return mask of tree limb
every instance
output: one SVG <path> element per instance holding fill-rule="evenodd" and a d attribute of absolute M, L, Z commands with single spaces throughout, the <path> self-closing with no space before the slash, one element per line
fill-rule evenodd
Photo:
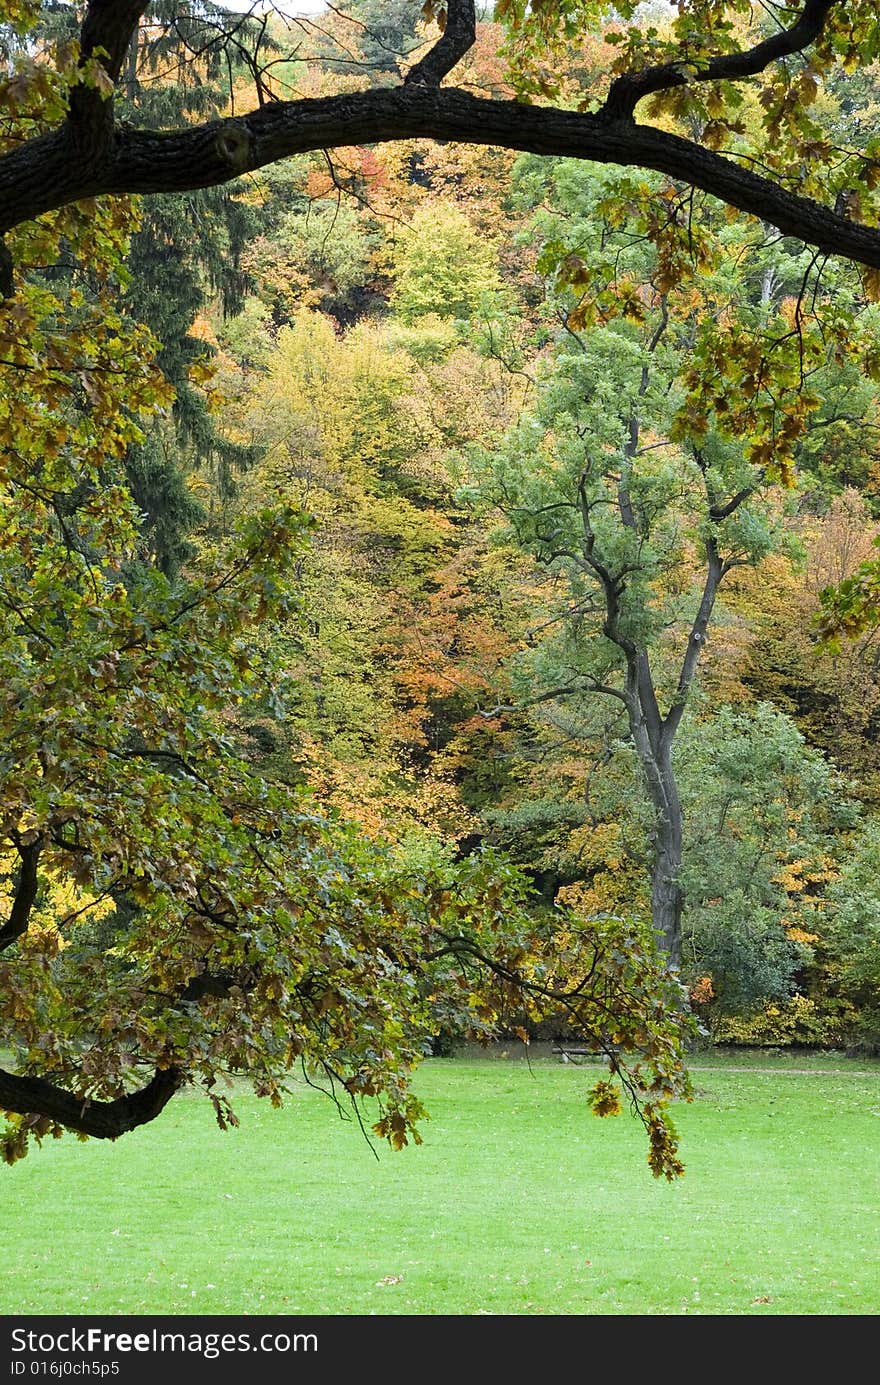
<path fill-rule="evenodd" d="M 670 708 L 662 724 L 662 736 L 665 744 L 670 746 L 681 721 L 689 694 L 696 672 L 720 584 L 725 573 L 725 568 L 720 556 L 715 538 L 710 535 L 706 542 L 706 574 L 700 604 L 691 626 L 687 645 L 683 658 L 675 695 Z"/>
<path fill-rule="evenodd" d="M 436 87 L 473 45 L 476 39 L 476 21 L 474 0 L 448 0 L 445 28 L 440 39 L 422 59 L 414 65 L 404 79 L 405 84 L 423 84 Z"/>
<path fill-rule="evenodd" d="M 81 67 L 97 58 L 112 83 L 116 83 L 140 19 L 147 6 L 147 0 L 89 0 L 80 35 Z M 114 126 L 113 103 L 108 94 L 89 81 L 81 81 L 71 93 L 67 127 L 71 141 L 76 146 L 78 158 L 88 163 L 101 160 L 112 141 Z"/>
<path fill-rule="evenodd" d="M 0 236 L 0 302 L 12 297 L 14 292 L 14 264 L 12 255 L 2 236 Z"/>
<path fill-rule="evenodd" d="M 80 43 L 82 58 L 86 60 L 94 56 L 98 50 L 103 50 L 100 61 L 114 83 L 119 77 L 140 19 L 147 8 L 148 0 L 89 0 L 81 31 Z"/>
<path fill-rule="evenodd" d="M 663 738 L 670 745 L 681 721 L 689 692 L 695 675 L 719 588 L 724 577 L 734 564 L 734 560 L 721 558 L 716 535 L 711 532 L 706 541 L 706 574 L 700 604 L 693 620 L 686 650 L 683 658 L 675 696 L 663 724 Z M 719 503 L 714 497 L 709 486 L 706 464 L 698 450 L 694 455 L 704 478 L 709 506 L 709 520 L 716 525 L 737 511 L 756 492 L 758 480 L 743 488 L 724 504 Z"/>
<path fill-rule="evenodd" d="M 807 0 L 796 23 L 744 52 L 717 56 L 698 63 L 685 59 L 654 66 L 637 73 L 624 73 L 612 83 L 601 111 L 613 119 L 632 118 L 636 105 L 648 95 L 699 81 L 736 80 L 757 75 L 765 70 L 771 63 L 803 51 L 820 36 L 830 11 L 843 0 Z"/>
<path fill-rule="evenodd" d="M 601 682 L 592 676 L 583 674 L 563 685 L 558 686 L 517 703 L 499 704 L 489 710 L 478 710 L 477 715 L 486 720 L 508 713 L 520 712 L 550 701 L 557 701 L 586 692 L 594 692 L 612 697 L 629 705 L 626 693 L 621 689 Z"/>
<path fill-rule="evenodd" d="M 412 83 L 400 87 L 270 104 L 245 116 L 164 132 L 117 128 L 101 160 L 82 162 L 67 126 L 18 145 L 0 158 L 0 233 L 73 201 L 93 196 L 184 191 L 223 183 L 299 152 L 417 138 L 491 146 L 654 170 L 691 185 L 826 252 L 880 269 L 880 229 L 855 222 L 685 138 L 624 119 L 476 97 L 462 90 Z"/>
<path fill-rule="evenodd" d="M 709 518 L 714 523 L 719 523 L 732 514 L 747 500 L 754 494 L 756 487 L 755 483 L 743 488 L 724 505 L 711 504 L 709 511 Z"/>
<path fill-rule="evenodd" d="M 38 888 L 37 867 L 44 841 L 40 838 L 26 846 L 15 842 L 21 861 L 18 880 L 12 905 L 7 920 L 0 930 L 0 951 L 3 951 L 27 931 L 31 912 L 36 899 Z"/>
<path fill-rule="evenodd" d="M 183 1083 L 184 1075 L 180 1069 L 173 1066 L 157 1070 L 149 1083 L 143 1088 L 111 1101 L 94 1101 L 74 1094 L 43 1078 L 16 1075 L 0 1069 L 0 1108 L 10 1113 L 43 1117 L 54 1123 L 92 1137 L 114 1140 L 129 1131 L 156 1118 Z"/>

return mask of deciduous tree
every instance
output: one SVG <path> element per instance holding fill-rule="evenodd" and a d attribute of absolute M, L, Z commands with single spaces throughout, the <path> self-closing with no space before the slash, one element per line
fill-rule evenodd
<path fill-rule="evenodd" d="M 273 619 L 291 622 L 302 599 L 296 576 L 308 518 L 285 503 L 255 510 L 227 541 L 216 540 L 177 578 L 137 561 L 140 517 L 125 483 L 125 451 L 142 437 L 142 421 L 171 405 L 171 392 L 154 365 L 155 342 L 117 309 L 123 251 L 135 218 L 125 202 L 55 213 L 19 241 L 21 268 L 32 269 L 65 251 L 72 269 L 59 294 L 30 274 L 0 310 L 3 374 L 17 383 L 0 396 L 0 678 L 0 859 L 1 1108 L 11 1116 L 1 1149 L 8 1162 L 23 1156 L 30 1142 L 65 1130 L 111 1140 L 156 1117 L 183 1086 L 197 1086 L 212 1103 L 221 1126 L 235 1121 L 222 1079 L 236 1073 L 277 1105 L 294 1068 L 348 1096 L 395 1148 L 416 1137 L 421 1110 L 409 1076 L 445 1021 L 482 1035 L 511 1018 L 560 1007 L 607 1058 L 646 1126 L 654 1174 L 675 1177 L 681 1169 L 667 1103 L 689 1090 L 681 1059 L 682 1022 L 674 984 L 637 924 L 571 924 L 578 948 L 556 949 L 552 930 L 531 912 L 517 872 L 483 854 L 456 865 L 439 849 L 413 863 L 372 843 L 297 787 L 269 777 L 244 751 L 234 715 L 259 682 L 275 686 L 284 671 L 266 649 Z M 604 1085 L 595 1099 L 602 1114 L 613 1108 Z"/>

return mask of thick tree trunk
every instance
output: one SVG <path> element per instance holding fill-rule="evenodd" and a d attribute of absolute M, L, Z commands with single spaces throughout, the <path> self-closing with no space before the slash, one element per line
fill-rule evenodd
<path fill-rule="evenodd" d="M 684 816 L 672 761 L 672 749 L 694 680 L 718 590 L 726 570 L 713 534 L 706 539 L 706 573 L 701 600 L 692 624 L 673 701 L 665 717 L 661 715 L 647 649 L 623 645 L 628 665 L 626 702 L 634 743 L 655 815 L 651 868 L 652 920 L 671 967 L 678 969 L 681 959 L 681 922 L 683 898 L 680 882 L 684 829 Z M 735 511 L 752 492 L 744 490 L 719 510 L 709 497 L 710 516 L 714 519 Z"/>
<path fill-rule="evenodd" d="M 647 656 L 643 651 L 634 662 L 642 669 L 641 692 L 634 691 L 635 677 L 632 672 L 627 707 L 633 741 L 653 813 L 650 871 L 653 926 L 659 942 L 667 956 L 670 967 L 678 969 L 681 957 L 681 920 L 683 901 L 679 878 L 682 859 L 683 831 L 683 811 L 671 760 L 672 734 L 667 734 L 657 713 L 653 682 L 649 677 Z"/>
<path fill-rule="evenodd" d="M 659 941 L 667 955 L 670 967 L 678 969 L 681 959 L 681 921 L 683 898 L 679 879 L 682 860 L 683 814 L 676 782 L 671 766 L 668 762 L 656 767 L 656 775 L 663 784 L 662 802 L 654 801 L 655 815 L 655 831 L 651 869 L 652 909 L 652 921 Z"/>

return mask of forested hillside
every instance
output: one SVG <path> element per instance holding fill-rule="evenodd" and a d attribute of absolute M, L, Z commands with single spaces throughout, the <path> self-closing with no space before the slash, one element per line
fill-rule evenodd
<path fill-rule="evenodd" d="M 801 1044 L 874 1052 L 880 1044 L 880 790 L 877 557 L 880 528 L 880 367 L 877 274 L 711 199 L 663 172 L 478 143 L 398 137 L 285 157 L 218 187 L 71 203 L 11 230 L 6 241 L 16 276 L 0 312 L 2 340 L 2 842 L 3 1046 L 16 1055 L 0 1085 L 8 1160 L 61 1127 L 112 1137 L 157 1114 L 183 1083 L 202 1084 L 222 1121 L 235 1121 L 219 1079 L 240 1072 L 277 1104 L 291 1063 L 354 1098 L 379 1096 L 378 1131 L 398 1146 L 413 1137 L 421 1111 L 406 1078 L 421 1056 L 472 1036 L 570 1037 L 605 1053 L 612 1071 L 592 1094 L 599 1115 L 618 1109 L 618 1081 L 647 1124 L 654 1173 L 679 1172 L 666 1101 L 688 1091 L 682 1052 L 699 1043 Z M 236 115 L 256 81 L 266 104 L 390 89 L 436 45 L 446 6 L 347 0 L 310 20 L 228 14 L 212 4 L 158 0 L 145 11 L 122 68 L 116 116 L 137 132 Z M 846 54 L 790 58 L 778 85 L 655 89 L 659 124 L 712 150 L 746 147 L 767 122 L 840 168 L 839 214 L 876 226 L 878 67 L 871 48 L 856 71 Z M 623 6 L 618 33 L 581 5 L 550 41 L 533 28 L 567 6 L 501 4 L 482 15 L 455 77 L 463 89 L 583 111 L 582 93 L 637 52 L 662 54 L 681 37 L 667 5 Z M 5 6 L 1 137 L 7 150 L 51 125 L 81 70 L 76 6 Z M 709 5 L 727 50 L 748 51 L 763 35 L 757 10 Z"/>

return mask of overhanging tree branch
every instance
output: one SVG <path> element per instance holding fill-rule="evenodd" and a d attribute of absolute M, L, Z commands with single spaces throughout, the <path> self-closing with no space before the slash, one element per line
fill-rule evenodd
<path fill-rule="evenodd" d="M 807 0 L 795 24 L 741 53 L 727 54 L 696 62 L 681 60 L 658 65 L 636 73 L 625 73 L 614 81 L 602 109 L 611 119 L 631 117 L 637 104 L 648 95 L 698 81 L 737 80 L 757 75 L 782 58 L 802 52 L 820 36 L 830 12 L 842 0 Z"/>
<path fill-rule="evenodd" d="M 12 1114 L 37 1116 L 85 1135 L 112 1140 L 156 1118 L 183 1083 L 184 1076 L 180 1069 L 172 1066 L 158 1071 L 145 1087 L 111 1101 L 96 1101 L 76 1095 L 43 1078 L 17 1075 L 0 1069 L 0 1108 Z"/>
<path fill-rule="evenodd" d="M 480 98 L 454 88 L 441 88 L 416 81 L 392 88 L 266 105 L 248 115 L 170 131 L 146 131 L 117 126 L 100 155 L 83 160 L 69 121 L 57 130 L 16 146 L 0 158 L 0 235 L 22 223 L 74 201 L 93 196 L 171 192 L 218 185 L 295 154 L 337 147 L 421 138 L 496 147 L 650 169 L 689 184 L 826 252 L 880 269 L 880 229 L 855 222 L 685 138 L 624 118 Z"/>

